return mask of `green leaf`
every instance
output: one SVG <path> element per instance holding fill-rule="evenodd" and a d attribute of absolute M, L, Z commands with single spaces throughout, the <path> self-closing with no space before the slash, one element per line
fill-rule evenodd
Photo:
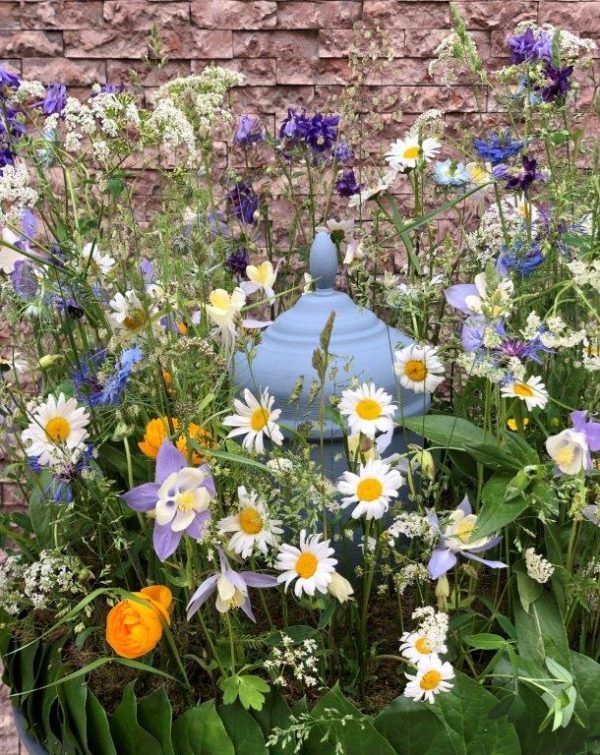
<path fill-rule="evenodd" d="M 477 515 L 477 524 L 472 536 L 473 541 L 490 535 L 497 532 L 503 527 L 516 519 L 528 506 L 528 501 L 524 496 L 509 502 L 505 502 L 504 498 L 506 490 L 513 478 L 504 474 L 496 473 L 488 480 L 482 491 L 482 506 Z"/>
<path fill-rule="evenodd" d="M 374 723 L 376 728 L 391 744 L 398 755 L 464 755 L 465 751 L 460 737 L 451 729 L 435 716 L 430 705 L 415 702 L 405 697 L 398 697 L 377 716 Z"/>
<path fill-rule="evenodd" d="M 176 755 L 230 755 L 235 755 L 233 743 L 227 733 L 223 723 L 216 711 L 214 700 L 210 700 L 185 712 L 173 725 L 172 732 L 172 741 Z"/>
<path fill-rule="evenodd" d="M 268 684 L 261 677 L 254 675 L 235 675 L 219 680 L 219 686 L 223 692 L 223 701 L 225 705 L 229 705 L 239 699 L 241 703 L 246 710 L 252 708 L 258 711 L 262 709 L 265 699 L 265 694 L 269 692 L 270 688 Z"/>
<path fill-rule="evenodd" d="M 560 612 L 552 595 L 546 592 L 542 592 L 538 599 L 531 603 L 529 612 L 527 614 L 519 604 L 515 605 L 515 621 L 519 653 L 524 658 L 544 662 L 547 656 L 556 660 L 566 668 L 570 670 L 570 654 L 565 630 Z"/>
<path fill-rule="evenodd" d="M 137 716 L 137 703 L 134 691 L 134 683 L 132 682 L 125 687 L 122 699 L 109 721 L 110 729 L 115 746 L 119 755 L 140 755 L 140 751 L 147 755 L 162 755 L 162 749 L 158 740 L 138 724 Z"/>
<path fill-rule="evenodd" d="M 521 699 L 526 707 L 526 714 L 514 721 L 519 737 L 523 753 L 527 755 L 568 755 L 583 754 L 587 752 L 584 748 L 586 733 L 582 727 L 577 725 L 573 722 L 565 729 L 554 731 L 548 728 L 540 732 L 539 727 L 549 710 L 540 695 L 524 685 L 519 685 L 519 692 Z"/>
<path fill-rule="evenodd" d="M 252 716 L 258 723 L 266 740 L 275 727 L 283 729 L 288 728 L 290 721 L 290 709 L 286 701 L 281 694 L 276 688 L 272 687 L 269 693 L 266 697 L 265 703 L 260 711 L 250 710 Z M 270 747 L 272 755 L 292 755 L 294 747 L 290 742 L 287 746 L 278 745 Z"/>
<path fill-rule="evenodd" d="M 600 739 L 600 665 L 590 657 L 571 651 L 571 665 L 575 681 L 575 685 L 588 710 L 589 717 L 587 734 L 590 739 Z"/>
<path fill-rule="evenodd" d="M 520 601 L 522 607 L 525 612 L 529 614 L 530 605 L 538 599 L 542 592 L 542 588 L 540 584 L 531 579 L 526 572 L 515 569 L 517 580 L 517 588 Z"/>
<path fill-rule="evenodd" d="M 257 722 L 244 708 L 239 701 L 231 705 L 222 705 L 217 708 L 218 713 L 233 744 L 236 755 L 267 755 L 267 750 L 263 734 Z"/>
<path fill-rule="evenodd" d="M 508 432 L 504 431 L 502 434 L 502 444 L 507 451 L 513 455 L 515 459 L 519 462 L 521 466 L 538 465 L 540 461 L 538 453 L 525 439 L 522 434 L 515 432 Z"/>
<path fill-rule="evenodd" d="M 92 755 L 118 755 L 113 742 L 106 712 L 96 697 L 88 690 L 86 705 L 88 746 Z"/>
<path fill-rule="evenodd" d="M 36 487 L 30 494 L 29 510 L 32 526 L 40 549 L 54 547 L 52 527 L 54 519 L 55 509 L 45 497 L 40 489 Z M 39 483 L 44 487 L 49 483 L 49 476 L 45 473 L 39 476 Z"/>
<path fill-rule="evenodd" d="M 480 633 L 475 635 L 465 636 L 463 639 L 464 642 L 475 649 L 490 650 L 503 648 L 508 643 L 505 639 L 499 635 L 491 633 Z"/>
<path fill-rule="evenodd" d="M 86 752 L 88 748 L 86 711 L 87 685 L 84 680 L 81 678 L 65 682 L 58 687 L 58 695 L 64 715 L 65 721 L 64 725 L 68 725 L 78 743 L 83 751 Z"/>
<path fill-rule="evenodd" d="M 137 704 L 137 715 L 139 724 L 160 742 L 164 755 L 175 755 L 171 741 L 172 717 L 172 707 L 163 685 L 152 693 L 139 700 Z"/>

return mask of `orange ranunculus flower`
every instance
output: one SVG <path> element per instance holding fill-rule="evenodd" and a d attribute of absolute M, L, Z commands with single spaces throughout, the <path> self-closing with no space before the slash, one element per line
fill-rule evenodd
<path fill-rule="evenodd" d="M 144 603 L 128 599 L 121 601 L 108 612 L 106 623 L 106 640 L 116 654 L 124 658 L 133 659 L 141 657 L 156 647 L 162 636 L 164 623 L 169 624 L 172 607 L 172 593 L 166 586 L 154 585 L 132 594 L 137 597 L 143 599 Z"/>
<path fill-rule="evenodd" d="M 148 421 L 143 441 L 139 442 L 138 446 L 143 453 L 150 458 L 156 459 L 159 450 L 162 444 L 171 435 L 168 417 L 161 417 Z M 175 441 L 175 445 L 187 459 L 189 455 L 187 443 L 187 438 L 194 439 L 199 445 L 213 447 L 217 444 L 211 433 L 195 423 L 189 423 L 187 431 L 179 436 Z M 193 450 L 191 458 L 191 464 L 198 465 L 205 462 L 205 457 Z M 178 419 L 172 417 L 171 424 L 176 433 L 179 429 L 180 423 Z"/>

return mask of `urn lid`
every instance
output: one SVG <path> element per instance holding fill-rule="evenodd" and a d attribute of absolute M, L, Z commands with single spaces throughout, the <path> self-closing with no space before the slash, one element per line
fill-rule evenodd
<path fill-rule="evenodd" d="M 283 411 L 279 420 L 282 425 L 294 428 L 302 422 L 316 422 L 319 412 L 319 394 L 314 398 L 318 376 L 312 364 L 313 353 L 319 346 L 321 334 L 331 314 L 335 313 L 329 346 L 330 361 L 324 390 L 326 405 L 330 396 L 340 394 L 355 378 L 362 383 L 371 381 L 391 394 L 399 407 L 399 416 L 411 416 L 426 413 L 429 403 L 428 394 L 417 394 L 398 385 L 393 365 L 395 349 L 409 345 L 413 341 L 398 330 L 387 325 L 368 309 L 356 305 L 348 295 L 335 289 L 335 281 L 338 268 L 336 248 L 327 232 L 318 232 L 312 246 L 310 254 L 310 273 L 316 284 L 316 291 L 302 295 L 293 307 L 279 315 L 263 334 L 261 342 L 249 361 L 246 354 L 239 352 L 234 357 L 233 383 L 248 388 L 256 394 L 267 388 L 275 400 L 275 406 Z M 340 436 L 339 428 L 330 420 L 326 420 L 324 430 L 331 437 Z M 290 397 L 301 376 L 304 380 L 298 399 L 290 404 Z M 313 436 L 320 437 L 320 428 L 315 428 Z"/>

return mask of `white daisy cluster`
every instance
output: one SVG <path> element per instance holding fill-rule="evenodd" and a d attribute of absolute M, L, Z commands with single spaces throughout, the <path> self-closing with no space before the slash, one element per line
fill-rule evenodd
<path fill-rule="evenodd" d="M 236 512 L 220 520 L 218 524 L 219 530 L 223 533 L 233 533 L 228 543 L 228 548 L 245 559 L 253 555 L 255 550 L 266 556 L 271 548 L 277 545 L 283 531 L 280 526 L 281 520 L 271 518 L 265 504 L 259 500 L 256 492 L 252 491 L 247 492 L 245 486 L 239 486 L 238 491 L 239 508 Z"/>
<path fill-rule="evenodd" d="M 58 551 L 48 551 L 44 550 L 40 554 L 39 560 L 28 566 L 23 572 L 24 588 L 24 594 L 31 602 L 34 608 L 43 609 L 56 604 L 60 605 L 68 596 L 82 594 L 85 589 L 81 577 L 86 575 L 79 559 L 73 556 L 68 556 Z"/>
<path fill-rule="evenodd" d="M 572 275 L 573 279 L 578 286 L 590 286 L 600 293 L 600 260 L 594 260 L 587 264 L 581 260 L 574 260 L 566 264 Z"/>
<path fill-rule="evenodd" d="M 289 635 L 281 632 L 281 646 L 273 647 L 270 657 L 264 663 L 264 667 L 277 675 L 273 682 L 282 687 L 289 686 L 291 679 L 305 687 L 314 687 L 319 683 L 318 670 L 317 642 L 312 639 L 306 639 L 297 645 Z M 291 678 L 286 679 L 286 675 Z"/>
<path fill-rule="evenodd" d="M 0 224 L 20 225 L 24 210 L 33 207 L 38 199 L 38 193 L 30 184 L 30 178 L 26 166 L 22 163 L 16 163 L 12 165 L 3 166 L 0 178 Z"/>
<path fill-rule="evenodd" d="M 264 452 L 264 438 L 266 437 L 276 445 L 282 445 L 283 437 L 277 421 L 281 413 L 281 409 L 274 409 L 274 397 L 270 396 L 267 388 L 263 390 L 258 400 L 246 387 L 244 391 L 244 403 L 238 399 L 234 399 L 234 406 L 236 413 L 227 417 L 222 421 L 225 426 L 233 428 L 228 434 L 228 438 L 243 436 L 242 447 L 249 451 Z"/>
<path fill-rule="evenodd" d="M 555 570 L 554 565 L 541 555 L 536 553 L 532 546 L 525 551 L 525 562 L 528 576 L 535 581 L 541 584 L 548 582 Z"/>
<path fill-rule="evenodd" d="M 454 678 L 454 670 L 450 663 L 442 661 L 439 655 L 447 652 L 446 640 L 448 629 L 448 614 L 437 612 L 432 606 L 417 608 L 412 614 L 412 618 L 421 621 L 414 632 L 405 632 L 401 638 L 400 652 L 405 659 L 416 667 L 416 674 L 406 674 L 408 681 L 403 695 L 416 701 L 425 700 L 433 704 L 435 695 L 450 690 L 453 685 L 450 680 Z"/>
<path fill-rule="evenodd" d="M 57 399 L 52 394 L 32 411 L 30 423 L 21 436 L 27 455 L 31 458 L 36 458 L 40 465 L 56 464 L 60 466 L 68 462 L 75 462 L 83 452 L 88 435 L 87 426 L 89 422 L 89 414 L 74 398 L 67 398 L 61 393 Z"/>
<path fill-rule="evenodd" d="M 430 345 L 412 344 L 394 352 L 394 369 L 400 383 L 403 387 L 416 393 L 433 393 L 444 380 L 444 367 L 438 355 L 437 349 Z"/>

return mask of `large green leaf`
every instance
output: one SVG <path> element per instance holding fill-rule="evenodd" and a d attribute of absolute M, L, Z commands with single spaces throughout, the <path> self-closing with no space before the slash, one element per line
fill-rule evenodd
<path fill-rule="evenodd" d="M 218 706 L 217 711 L 223 722 L 227 733 L 233 744 L 236 755 L 267 755 L 267 750 L 263 734 L 257 722 L 241 704 L 239 700 L 232 704 Z"/>
<path fill-rule="evenodd" d="M 600 739 L 600 665 L 590 657 L 571 651 L 572 672 L 575 678 L 576 687 L 588 710 L 588 723 L 587 736 L 596 740 Z"/>
<path fill-rule="evenodd" d="M 88 752 L 88 740 L 86 714 L 87 685 L 83 677 L 65 682 L 58 687 L 58 696 L 60 701 L 64 716 L 65 723 L 68 723 L 69 727 L 83 752 Z"/>
<path fill-rule="evenodd" d="M 286 701 L 281 694 L 276 688 L 272 687 L 270 691 L 266 696 L 265 703 L 260 711 L 254 710 L 250 710 L 249 712 L 259 725 L 266 741 L 275 727 L 286 729 L 290 723 L 290 717 L 291 711 Z M 280 744 L 271 747 L 271 751 L 272 755 L 291 755 L 295 749 L 291 743 L 284 747 Z"/>
<path fill-rule="evenodd" d="M 220 755 L 235 755 L 234 745 L 227 733 L 223 723 L 216 710 L 214 701 L 210 700 L 185 712 L 173 725 L 172 732 L 172 742 L 176 755 L 206 755 L 214 753 Z"/>
<path fill-rule="evenodd" d="M 137 701 L 137 714 L 139 724 L 159 741 L 163 749 L 164 755 L 175 755 L 171 741 L 172 719 L 172 709 L 169 699 L 163 686 L 161 686 L 151 694 Z"/>
<path fill-rule="evenodd" d="M 86 703 L 88 738 L 88 746 L 92 755 L 118 755 L 113 742 L 106 712 L 98 700 L 89 690 Z"/>
<path fill-rule="evenodd" d="M 585 749 L 585 742 L 586 734 L 583 728 L 572 721 L 567 728 L 559 728 L 555 731 L 549 726 L 539 732 L 540 725 L 548 713 L 548 709 L 540 695 L 524 685 L 520 685 L 519 694 L 526 708 L 526 713 L 515 721 L 515 725 L 524 755 L 582 755 L 593 752 Z"/>
<path fill-rule="evenodd" d="M 504 501 L 505 493 L 514 475 L 502 473 L 495 473 L 484 486 L 482 493 L 482 506 L 478 513 L 477 526 L 472 536 L 474 540 L 488 536 L 498 531 L 503 527 L 516 519 L 528 506 L 528 502 L 525 496 L 521 496 L 509 501 Z"/>
<path fill-rule="evenodd" d="M 140 751 L 145 755 L 162 755 L 162 749 L 158 740 L 138 724 L 137 715 L 137 703 L 134 691 L 134 684 L 130 683 L 125 687 L 122 699 L 109 721 L 111 732 L 115 747 L 119 755 L 140 755 Z"/>
<path fill-rule="evenodd" d="M 543 662 L 547 656 L 557 661 L 566 668 L 570 669 L 570 653 L 566 634 L 560 612 L 552 595 L 545 591 L 539 598 L 530 604 L 529 612 L 525 612 L 520 604 L 515 605 L 515 621 L 519 654 L 524 658 L 534 661 Z"/>
<path fill-rule="evenodd" d="M 392 745 L 397 755 L 464 755 L 464 749 L 458 735 L 433 713 L 431 706 L 421 703 L 417 703 L 405 697 L 398 697 L 375 718 L 375 727 Z"/>
<path fill-rule="evenodd" d="M 36 538 L 38 544 L 40 548 L 51 548 L 54 546 L 52 526 L 57 510 L 56 506 L 53 506 L 44 495 L 42 491 L 50 481 L 50 477 L 46 472 L 39 476 L 40 487 L 32 489 L 29 500 L 29 511 L 31 522 Z"/>

